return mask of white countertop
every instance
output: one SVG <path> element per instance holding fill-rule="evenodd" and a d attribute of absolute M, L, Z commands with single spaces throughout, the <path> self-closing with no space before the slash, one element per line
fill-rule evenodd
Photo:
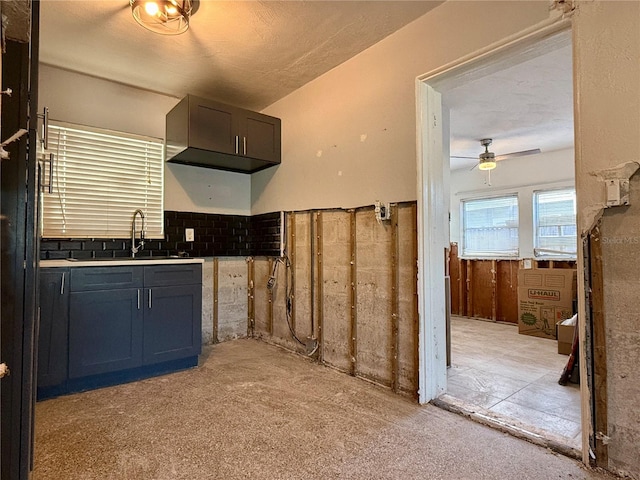
<path fill-rule="evenodd" d="M 187 257 L 186 258 L 160 257 L 156 258 L 152 257 L 143 257 L 136 259 L 122 257 L 124 258 L 94 259 L 70 259 L 48 260 L 40 260 L 39 264 L 41 268 L 60 267 L 94 267 L 98 266 L 102 267 L 132 265 L 146 265 L 169 264 L 183 264 L 204 263 L 204 259 Z"/>

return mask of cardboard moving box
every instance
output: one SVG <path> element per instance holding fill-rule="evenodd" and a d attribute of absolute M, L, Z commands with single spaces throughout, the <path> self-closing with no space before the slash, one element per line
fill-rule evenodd
<path fill-rule="evenodd" d="M 572 348 L 575 325 L 562 325 L 562 320 L 557 323 L 557 330 L 558 352 L 559 354 L 570 355 Z"/>
<path fill-rule="evenodd" d="M 556 324 L 560 321 L 573 316 L 573 301 L 576 295 L 576 269 L 557 269 L 535 268 L 533 269 L 519 269 L 518 274 L 518 319 L 519 333 L 552 339 L 556 339 Z"/>

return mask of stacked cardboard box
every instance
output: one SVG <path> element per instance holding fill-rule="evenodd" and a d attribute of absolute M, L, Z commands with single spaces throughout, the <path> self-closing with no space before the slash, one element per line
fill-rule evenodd
<path fill-rule="evenodd" d="M 576 296 L 576 269 L 556 269 L 534 268 L 532 269 L 520 269 L 518 273 L 518 317 L 519 333 L 552 339 L 556 339 L 556 323 L 572 316 L 573 312 L 573 302 Z"/>

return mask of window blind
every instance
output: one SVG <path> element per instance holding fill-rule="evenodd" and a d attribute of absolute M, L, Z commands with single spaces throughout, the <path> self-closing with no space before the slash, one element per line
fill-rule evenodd
<path fill-rule="evenodd" d="M 462 202 L 463 238 L 463 255 L 469 257 L 487 257 L 518 256 L 518 230 L 519 226 L 518 207 L 518 200 L 517 195 L 509 196 L 467 200 Z"/>
<path fill-rule="evenodd" d="M 52 193 L 43 193 L 42 231 L 45 238 L 130 238 L 133 212 L 140 208 L 145 214 L 145 237 L 150 238 L 163 238 L 163 174 L 164 168 L 162 140 L 79 126 L 50 122 L 49 127 L 49 152 L 55 155 L 52 186 Z M 43 168 L 44 180 L 48 184 L 48 168 Z M 140 228 L 139 218 L 136 228 Z"/>
<path fill-rule="evenodd" d="M 536 257 L 558 257 L 556 256 L 575 258 L 577 253 L 576 199 L 575 189 L 539 191 L 534 193 L 534 217 L 535 227 L 534 252 Z"/>

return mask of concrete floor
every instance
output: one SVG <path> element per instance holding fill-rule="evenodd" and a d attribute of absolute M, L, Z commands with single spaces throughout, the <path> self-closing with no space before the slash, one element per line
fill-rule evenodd
<path fill-rule="evenodd" d="M 549 479 L 554 478 L 589 479 L 610 478 L 585 469 L 573 460 L 430 405 L 421 406 L 381 388 L 255 340 L 241 339 L 205 348 L 199 368 L 124 385 L 38 402 L 36 410 L 36 435 L 35 480 L 112 479 L 225 479 L 487 479 L 506 478 Z"/>
<path fill-rule="evenodd" d="M 451 396 L 483 409 L 487 413 L 497 417 L 515 421 L 518 425 L 577 450 L 581 450 L 581 413 L 579 385 L 570 383 L 566 386 L 560 386 L 557 382 L 569 356 L 557 354 L 557 343 L 552 340 L 518 334 L 517 326 L 496 323 L 461 317 L 453 316 L 451 325 L 452 337 L 452 365 L 448 372 L 448 382 L 447 393 Z"/>

